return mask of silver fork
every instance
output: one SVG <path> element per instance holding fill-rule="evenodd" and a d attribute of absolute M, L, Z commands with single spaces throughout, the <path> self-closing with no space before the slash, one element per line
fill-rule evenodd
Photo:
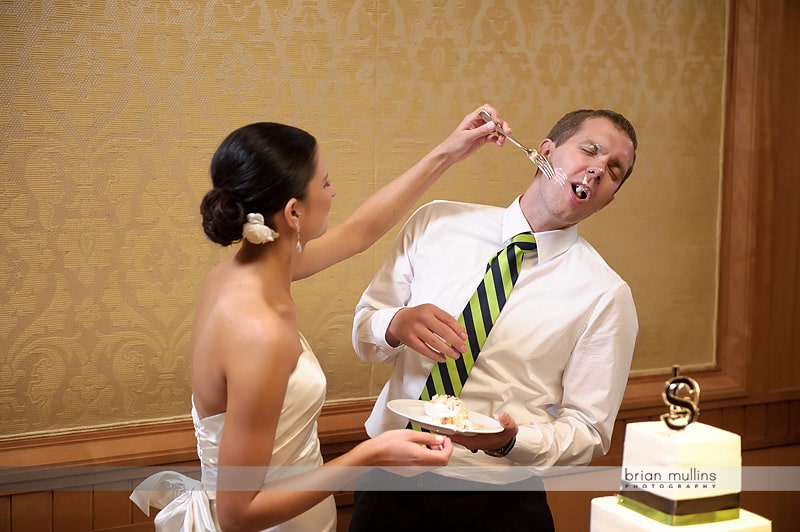
<path fill-rule="evenodd" d="M 527 147 L 522 144 L 513 137 L 508 134 L 498 125 L 496 128 L 496 132 L 505 137 L 516 146 L 524 151 L 529 159 L 542 171 L 546 178 L 550 179 L 554 179 L 563 185 L 565 184 L 565 178 L 557 175 L 553 168 L 547 159 L 536 150 Z M 493 121 L 490 115 L 486 110 L 480 109 L 479 116 L 486 122 Z"/>

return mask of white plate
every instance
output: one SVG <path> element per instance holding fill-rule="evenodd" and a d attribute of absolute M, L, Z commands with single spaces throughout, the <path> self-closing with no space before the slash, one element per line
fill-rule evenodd
<path fill-rule="evenodd" d="M 393 412 L 408 419 L 433 432 L 447 435 L 458 434 L 470 436 L 470 435 L 489 434 L 502 432 L 503 428 L 498 421 L 488 416 L 473 412 L 469 412 L 469 418 L 472 425 L 472 429 L 461 429 L 448 425 L 443 425 L 435 423 L 430 417 L 426 415 L 424 407 L 425 401 L 408 399 L 396 399 L 388 402 L 387 406 Z"/>

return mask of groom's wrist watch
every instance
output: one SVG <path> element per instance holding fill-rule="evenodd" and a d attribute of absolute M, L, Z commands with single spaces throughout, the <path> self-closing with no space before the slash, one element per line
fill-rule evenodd
<path fill-rule="evenodd" d="M 484 453 L 488 455 L 494 457 L 506 457 L 513 448 L 516 442 L 516 436 L 514 436 L 505 445 L 498 449 L 484 450 Z"/>

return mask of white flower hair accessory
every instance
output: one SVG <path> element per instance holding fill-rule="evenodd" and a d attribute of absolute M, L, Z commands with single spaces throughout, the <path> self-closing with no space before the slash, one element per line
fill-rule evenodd
<path fill-rule="evenodd" d="M 243 237 L 248 241 L 254 244 L 264 244 L 275 240 L 280 235 L 269 227 L 264 224 L 264 218 L 262 214 L 258 213 L 251 213 L 247 215 L 247 221 L 243 227 Z"/>

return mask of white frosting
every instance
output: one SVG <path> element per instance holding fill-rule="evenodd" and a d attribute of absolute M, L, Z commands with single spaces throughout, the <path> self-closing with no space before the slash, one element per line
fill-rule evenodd
<path fill-rule="evenodd" d="M 446 395 L 436 395 L 429 402 L 424 403 L 424 410 L 427 417 L 436 424 L 450 426 L 459 429 L 470 429 L 472 428 L 467 409 L 461 400 L 457 397 Z"/>
<path fill-rule="evenodd" d="M 622 468 L 622 489 L 631 488 L 642 489 L 672 500 L 694 499 L 741 492 L 741 440 L 739 435 L 703 423 L 692 423 L 686 429 L 678 431 L 670 429 L 661 420 L 651 422 L 631 423 L 626 426 Z"/>
<path fill-rule="evenodd" d="M 445 404 L 441 403 L 426 402 L 424 405 L 425 414 L 434 421 L 441 424 L 443 418 L 447 418 L 454 417 L 458 414 L 457 409 L 451 407 Z"/>

